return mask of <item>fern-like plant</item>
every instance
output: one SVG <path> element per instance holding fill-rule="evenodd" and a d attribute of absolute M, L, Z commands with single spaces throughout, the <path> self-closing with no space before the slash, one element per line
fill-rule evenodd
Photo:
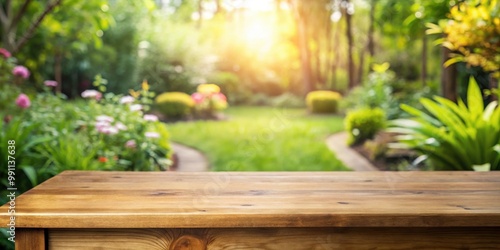
<path fill-rule="evenodd" d="M 413 118 L 393 120 L 389 123 L 390 131 L 403 134 L 398 137 L 399 143 L 393 144 L 392 147 L 409 147 L 427 156 L 433 168 L 439 170 L 476 170 L 480 168 L 488 170 L 500 170 L 500 110 L 496 101 L 491 103 L 486 107 L 484 106 L 481 92 L 475 80 L 471 78 L 469 82 L 467 97 L 467 105 L 460 99 L 457 104 L 447 99 L 435 96 L 433 100 L 424 97 L 420 101 L 427 112 L 421 111 L 406 105 L 402 105 L 402 109 L 410 114 Z"/>

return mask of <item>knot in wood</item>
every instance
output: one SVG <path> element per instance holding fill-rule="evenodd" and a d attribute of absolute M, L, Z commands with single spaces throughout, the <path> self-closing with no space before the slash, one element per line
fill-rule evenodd
<path fill-rule="evenodd" d="M 206 245 L 203 240 L 202 240 L 195 236 L 189 235 L 183 235 L 175 239 L 171 245 L 170 250 L 206 250 Z"/>

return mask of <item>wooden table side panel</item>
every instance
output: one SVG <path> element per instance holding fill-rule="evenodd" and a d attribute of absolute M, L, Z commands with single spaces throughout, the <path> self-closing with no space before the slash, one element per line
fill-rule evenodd
<path fill-rule="evenodd" d="M 44 229 L 22 228 L 16 228 L 16 232 L 15 247 L 16 250 L 46 250 L 46 244 L 45 237 L 46 237 Z"/>
<path fill-rule="evenodd" d="M 493 228 L 355 228 L 268 228 L 250 229 L 246 228 L 234 229 L 80 229 L 55 229 L 49 230 L 49 246 L 51 250 L 115 249 L 134 250 L 139 249 L 162 250 L 166 249 L 173 250 L 189 249 L 196 250 L 206 249 L 211 250 L 220 249 L 224 250 L 253 249 L 266 249 L 273 250 L 292 249 L 314 249 L 318 250 L 327 249 L 464 249 L 494 249 L 500 246 L 499 227 Z"/>

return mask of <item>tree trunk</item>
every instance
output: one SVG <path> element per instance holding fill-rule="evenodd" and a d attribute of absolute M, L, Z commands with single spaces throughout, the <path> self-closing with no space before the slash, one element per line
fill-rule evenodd
<path fill-rule="evenodd" d="M 372 0 L 370 10 L 368 34 L 367 49 L 370 56 L 369 61 L 370 67 L 369 65 L 369 70 L 371 73 L 372 69 L 371 64 L 373 60 L 375 53 L 374 33 L 375 12 L 376 1 L 377 0 Z"/>
<path fill-rule="evenodd" d="M 314 52 L 314 57 L 315 71 L 313 79 L 314 79 L 315 88 L 318 87 L 322 88 L 324 87 L 324 83 L 322 75 L 321 66 L 321 54 L 322 52 L 321 47 L 319 43 L 321 35 L 317 34 L 320 32 L 319 31 L 315 31 L 318 32 L 316 35 L 316 42 L 318 43 Z"/>
<path fill-rule="evenodd" d="M 333 33 L 333 47 L 334 57 L 332 65 L 332 84 L 331 88 L 334 90 L 338 90 L 337 75 L 337 68 L 339 67 L 340 57 L 339 47 L 340 41 L 340 22 L 335 23 L 335 29 Z"/>
<path fill-rule="evenodd" d="M 494 101 L 498 101 L 500 97 L 500 90 L 499 79 L 494 78 L 492 74 L 489 74 L 489 87 L 491 91 L 494 91 L 496 88 L 497 94 L 498 95 L 492 94 L 491 100 Z"/>
<path fill-rule="evenodd" d="M 24 17 L 29 6 L 32 0 L 25 0 L 16 14 L 12 11 L 11 0 L 2 1 L 2 3 L 0 6 L 0 21 L 2 25 L 2 43 L 5 49 L 9 50 L 10 52 L 14 54 L 18 51 L 31 39 L 34 34 L 36 30 L 41 24 L 44 19 L 49 13 L 53 12 L 54 8 L 62 3 L 63 0 L 55 0 L 47 3 L 42 13 L 36 18 L 32 17 L 27 17 L 32 19 L 31 24 L 26 31 L 22 33 L 22 35 L 18 40 L 18 35 L 17 26 L 20 20 Z"/>
<path fill-rule="evenodd" d="M 455 102 L 457 101 L 457 73 L 455 64 L 453 64 L 447 67 L 443 66 L 442 65 L 441 85 L 442 93 L 444 97 L 451 100 Z M 442 47 L 442 64 L 447 61 L 450 57 L 450 55 L 451 51 L 447 48 L 443 46 Z"/>
<path fill-rule="evenodd" d="M 357 82 L 358 84 L 362 84 L 363 82 L 364 64 L 365 54 L 365 48 L 361 49 L 359 57 L 358 74 Z"/>
<path fill-rule="evenodd" d="M 197 11 L 199 19 L 197 20 L 197 24 L 196 26 L 198 29 L 201 28 L 203 20 L 203 0 L 199 0 L 198 2 L 198 6 Z"/>
<path fill-rule="evenodd" d="M 312 78 L 311 59 L 310 50 L 308 45 L 307 36 L 307 27 L 303 13 L 301 13 L 300 7 L 297 0 L 293 2 L 294 14 L 295 19 L 297 28 L 298 40 L 298 44 L 301 63 L 301 68 L 303 83 L 303 90 L 305 95 L 314 89 L 314 84 Z"/>
<path fill-rule="evenodd" d="M 331 12 L 327 14 L 326 27 L 326 32 L 325 34 L 327 38 L 326 43 L 326 62 L 324 66 L 325 78 L 325 85 L 326 89 L 332 87 L 328 84 L 329 80 L 331 83 L 332 79 L 331 74 L 332 74 L 331 70 L 333 67 L 333 57 L 332 50 L 333 46 L 332 37 L 332 22 L 330 18 L 330 17 L 332 13 Z"/>
<path fill-rule="evenodd" d="M 353 59 L 353 44 L 352 29 L 351 16 L 346 9 L 343 10 L 346 22 L 346 34 L 348 45 L 348 79 L 349 83 L 348 85 L 350 90 L 356 86 L 355 75 L 355 67 Z M 347 3 L 349 3 L 349 0 L 346 0 Z"/>
<path fill-rule="evenodd" d="M 219 0 L 217 0 L 215 1 L 216 5 L 216 12 L 214 13 L 219 14 L 222 10 L 221 5 L 221 1 Z"/>
<path fill-rule="evenodd" d="M 427 36 L 424 31 L 424 33 L 422 39 L 422 65 L 421 74 L 422 86 L 426 86 L 427 74 L 427 55 L 428 51 L 427 46 Z"/>
<path fill-rule="evenodd" d="M 11 52 L 15 49 L 15 29 L 13 29 L 12 24 L 13 19 L 12 14 L 12 9 L 11 2 L 12 1 L 8 0 L 6 2 L 2 1 L 2 3 L 0 6 L 0 19 L 2 26 L 2 44 L 4 48 Z"/>
<path fill-rule="evenodd" d="M 55 89 L 55 90 L 57 93 L 61 93 L 62 89 L 62 61 L 63 57 L 61 52 L 56 52 L 55 56 L 54 67 L 54 77 L 58 84 Z"/>

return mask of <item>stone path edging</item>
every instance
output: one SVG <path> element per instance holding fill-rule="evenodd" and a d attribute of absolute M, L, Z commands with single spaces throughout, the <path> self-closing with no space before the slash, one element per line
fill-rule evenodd
<path fill-rule="evenodd" d="M 341 161 L 348 167 L 353 169 L 355 171 L 378 171 L 378 169 L 374 166 L 366 159 L 358 153 L 352 149 L 346 144 L 348 135 L 347 132 L 341 132 L 328 136 L 325 142 L 328 148 L 335 153 L 336 157 Z"/>

